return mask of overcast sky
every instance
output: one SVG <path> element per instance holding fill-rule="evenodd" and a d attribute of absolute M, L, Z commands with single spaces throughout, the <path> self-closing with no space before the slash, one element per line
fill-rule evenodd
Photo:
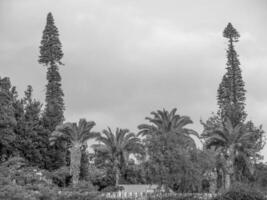
<path fill-rule="evenodd" d="M 197 0 L 101 0 L 0 0 L 0 77 L 7 76 L 11 78 L 12 84 L 16 86 L 21 97 L 28 84 L 34 87 L 34 97 L 44 102 L 46 78 L 46 68 L 38 63 L 39 47 L 48 12 L 52 12 L 59 31 L 64 53 L 63 61 L 65 65 L 60 68 L 65 96 L 66 111 L 65 116 L 67 121 L 76 121 L 80 118 L 96 121 L 95 131 L 100 131 L 108 126 L 114 129 L 116 127 L 127 128 L 135 132 L 139 124 L 145 122 L 144 118 L 150 115 L 151 111 L 164 108 L 169 110 L 176 107 L 180 115 L 189 115 L 195 123 L 191 127 L 201 133 L 203 129 L 198 120 L 208 118 L 213 111 L 217 111 L 216 99 L 217 89 L 225 70 L 227 41 L 222 36 L 222 31 L 230 21 L 241 35 L 240 42 L 235 46 L 240 58 L 242 71 L 247 91 L 246 109 L 248 113 L 248 120 L 252 119 L 257 125 L 263 124 L 263 128 L 267 131 L 267 30 L 266 22 L 267 16 L 267 0 L 261 0 Z M 263 152 L 267 161 L 267 147 Z"/>

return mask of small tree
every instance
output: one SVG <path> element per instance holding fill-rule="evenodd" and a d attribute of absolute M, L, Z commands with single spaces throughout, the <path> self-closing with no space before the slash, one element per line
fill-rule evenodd
<path fill-rule="evenodd" d="M 113 165 L 113 171 L 115 174 L 115 185 L 118 186 L 121 172 L 121 170 L 128 162 L 128 160 L 130 153 L 134 153 L 141 154 L 143 153 L 143 146 L 140 139 L 133 133 L 129 132 L 129 130 L 127 129 L 121 129 L 117 128 L 115 133 L 112 132 L 110 128 L 106 129 L 108 130 L 103 130 L 102 134 L 99 133 L 96 138 L 96 140 L 100 143 L 93 146 L 95 150 L 101 152 L 103 156 L 105 156 L 104 160 L 105 160 Z"/>

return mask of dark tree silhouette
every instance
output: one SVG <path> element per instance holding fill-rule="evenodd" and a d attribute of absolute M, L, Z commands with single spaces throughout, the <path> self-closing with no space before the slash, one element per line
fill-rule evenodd
<path fill-rule="evenodd" d="M 48 83 L 46 86 L 46 103 L 43 118 L 45 127 L 51 131 L 55 130 L 55 127 L 63 122 L 64 118 L 64 103 L 63 98 L 64 94 L 61 88 L 61 75 L 60 77 L 58 66 L 62 64 L 61 60 L 63 56 L 62 47 L 61 43 L 59 39 L 59 35 L 57 27 L 55 25 L 53 17 L 51 13 L 48 12 L 46 25 L 43 34 L 41 42 L 40 50 L 39 63 L 44 65 L 48 67 L 47 74 L 47 79 Z"/>
<path fill-rule="evenodd" d="M 222 81 L 219 86 L 218 91 L 217 98 L 218 104 L 220 109 L 219 112 L 223 121 L 229 118 L 235 127 L 239 122 L 244 122 L 247 115 L 245 111 L 245 94 L 246 90 L 244 88 L 244 83 L 241 72 L 239 59 L 234 47 L 234 43 L 237 42 L 240 36 L 236 29 L 229 23 L 223 32 L 223 36 L 228 39 L 227 60 L 227 72 L 223 77 Z"/>

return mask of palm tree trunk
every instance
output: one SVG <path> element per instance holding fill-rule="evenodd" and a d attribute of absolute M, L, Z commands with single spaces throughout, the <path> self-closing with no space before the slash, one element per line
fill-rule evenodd
<path fill-rule="evenodd" d="M 229 173 L 226 173 L 225 178 L 225 189 L 229 189 L 231 184 L 231 177 Z"/>
<path fill-rule="evenodd" d="M 233 159 L 229 158 L 226 161 L 226 166 L 225 181 L 225 189 L 229 189 L 233 180 L 234 172 L 234 170 Z"/>
<path fill-rule="evenodd" d="M 119 184 L 119 171 L 117 167 L 116 168 L 116 172 L 115 177 L 116 175 L 115 180 L 115 186 L 118 186 Z"/>
<path fill-rule="evenodd" d="M 210 174 L 210 190 L 209 192 L 213 194 L 215 194 L 217 189 L 217 178 L 218 178 L 216 169 L 213 169 Z"/>
<path fill-rule="evenodd" d="M 70 150 L 71 157 L 70 166 L 70 173 L 72 176 L 72 181 L 74 186 L 78 184 L 79 180 L 80 173 L 81 157 L 81 150 L 79 146 L 73 146 Z"/>
<path fill-rule="evenodd" d="M 119 165 L 119 161 L 116 159 L 114 163 L 115 173 L 115 186 L 118 186 L 119 184 L 119 178 L 120 174 Z"/>

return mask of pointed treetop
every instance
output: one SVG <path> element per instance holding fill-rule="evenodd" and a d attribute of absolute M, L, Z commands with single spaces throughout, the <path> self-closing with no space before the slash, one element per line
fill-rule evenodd
<path fill-rule="evenodd" d="M 224 118 L 229 117 L 232 121 L 235 127 L 239 122 L 243 122 L 247 115 L 245 111 L 245 102 L 246 96 L 245 98 L 246 91 L 244 87 L 245 85 L 242 76 L 240 65 L 240 61 L 239 61 L 237 52 L 235 50 L 233 42 L 237 42 L 240 36 L 236 29 L 229 23 L 223 32 L 223 36 L 229 39 L 228 48 L 226 51 L 227 53 L 227 60 L 226 67 L 227 71 L 223 77 L 222 81 L 217 92 L 217 99 L 220 111 L 219 110 L 220 115 Z"/>
<path fill-rule="evenodd" d="M 233 27 L 231 23 L 228 23 L 227 27 L 224 29 L 223 33 L 223 37 L 228 38 L 233 41 L 236 42 L 238 41 L 238 39 L 240 36 L 236 29 Z"/>
<path fill-rule="evenodd" d="M 63 56 L 62 47 L 62 45 L 59 39 L 59 35 L 57 27 L 55 26 L 54 19 L 51 12 L 49 12 L 47 16 L 47 19 L 41 42 L 40 50 L 39 63 L 42 64 L 46 65 L 61 64 L 61 60 Z"/>
<path fill-rule="evenodd" d="M 47 24 L 49 21 L 49 24 L 53 24 L 54 26 L 54 20 L 53 16 L 51 12 L 50 11 L 47 15 Z"/>

